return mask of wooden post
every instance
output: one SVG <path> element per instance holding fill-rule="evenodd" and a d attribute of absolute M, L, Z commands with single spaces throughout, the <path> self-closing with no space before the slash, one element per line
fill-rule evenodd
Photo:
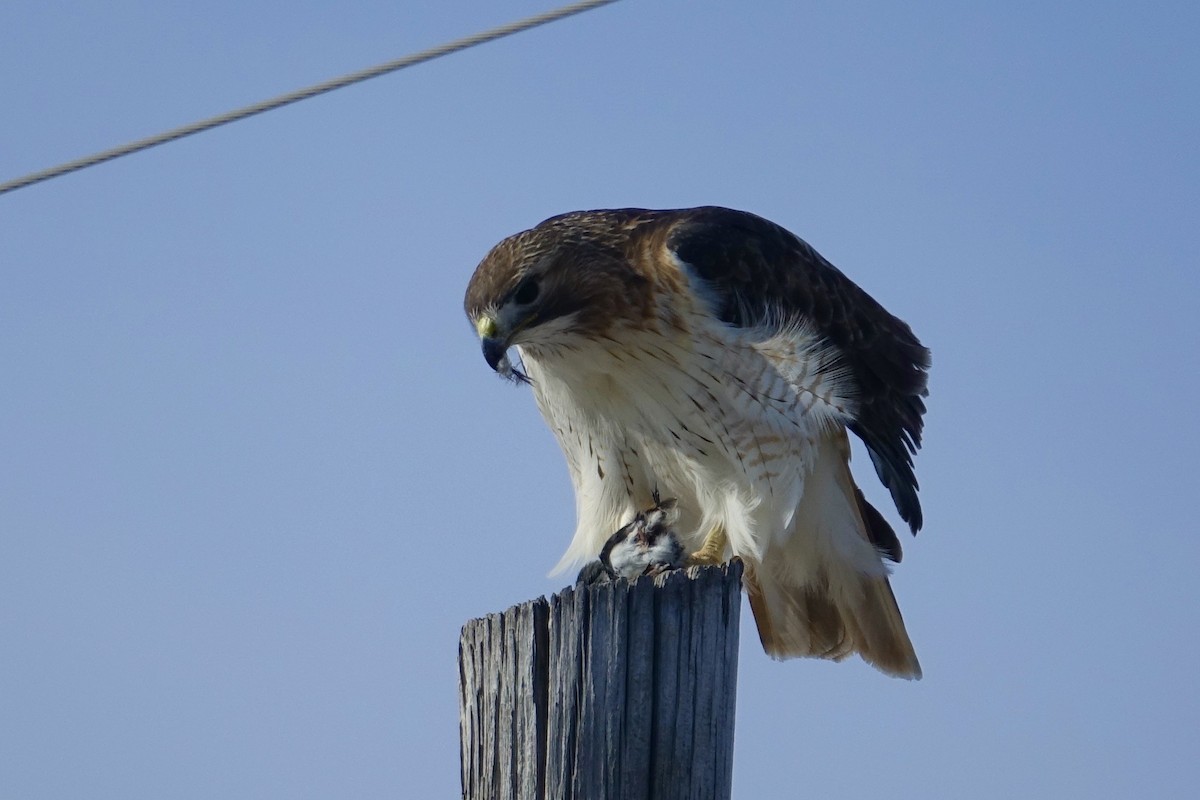
<path fill-rule="evenodd" d="M 731 793 L 734 720 L 742 564 L 736 561 L 724 565 L 675 571 L 653 578 L 570 587 L 548 599 L 541 598 L 465 624 L 460 641 L 460 715 L 462 787 L 464 800 L 728 800 Z"/>

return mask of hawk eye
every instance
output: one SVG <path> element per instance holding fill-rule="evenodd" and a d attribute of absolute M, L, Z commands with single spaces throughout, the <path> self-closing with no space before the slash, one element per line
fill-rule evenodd
<path fill-rule="evenodd" d="M 513 295 L 513 300 L 518 304 L 523 306 L 533 303 L 537 298 L 539 294 L 539 285 L 537 279 L 532 277 L 526 277 L 518 286 Z"/>

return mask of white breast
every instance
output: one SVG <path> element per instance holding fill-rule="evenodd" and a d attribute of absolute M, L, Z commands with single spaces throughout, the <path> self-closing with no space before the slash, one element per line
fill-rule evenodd
<path fill-rule="evenodd" d="M 759 560 L 767 543 L 762 537 L 788 529 L 814 460 L 814 441 L 824 426 L 844 423 L 853 409 L 849 382 L 831 368 L 833 352 L 801 327 L 769 336 L 729 328 L 700 313 L 685 320 L 689 333 L 664 326 L 660 331 L 628 330 L 599 341 L 575 336 L 560 337 L 553 347 L 529 344 L 519 348 L 539 407 L 566 456 L 576 492 L 578 525 L 573 540 L 555 571 L 595 557 L 609 536 L 653 503 L 652 492 L 679 499 L 678 533 L 690 553 L 716 523 L 724 526 L 734 554 Z"/>

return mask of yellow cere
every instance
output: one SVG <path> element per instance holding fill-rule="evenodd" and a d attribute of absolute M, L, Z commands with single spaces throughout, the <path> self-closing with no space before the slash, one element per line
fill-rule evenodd
<path fill-rule="evenodd" d="M 494 338 L 497 328 L 494 318 L 484 313 L 476 322 L 476 329 L 478 334 L 481 339 L 486 338 Z"/>

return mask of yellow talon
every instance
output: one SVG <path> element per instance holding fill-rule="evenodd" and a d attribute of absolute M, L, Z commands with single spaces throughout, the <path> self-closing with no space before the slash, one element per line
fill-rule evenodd
<path fill-rule="evenodd" d="M 704 566 L 722 564 L 725 559 L 725 550 L 729 541 L 722 526 L 718 525 L 708 534 L 701 548 L 686 559 L 689 566 Z"/>

